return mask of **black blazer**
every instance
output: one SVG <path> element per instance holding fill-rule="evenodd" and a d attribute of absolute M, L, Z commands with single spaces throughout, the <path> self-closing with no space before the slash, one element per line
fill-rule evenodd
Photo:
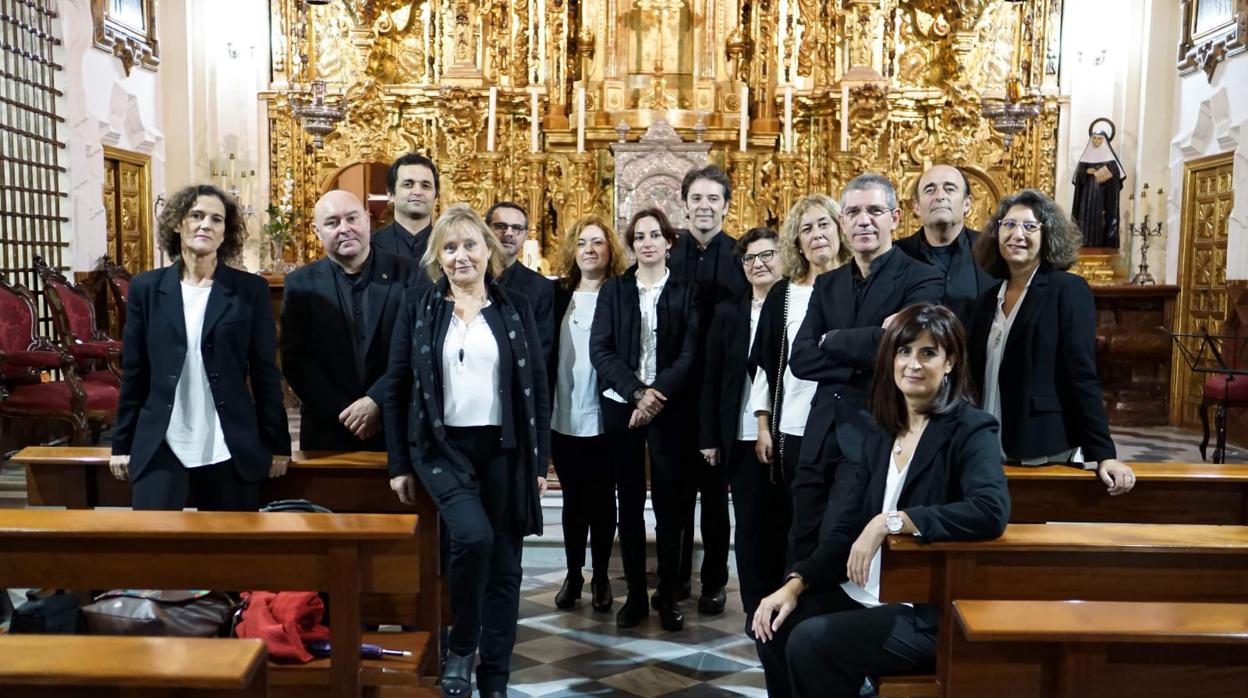
<path fill-rule="evenodd" d="M 380 431 L 368 440 L 361 441 L 339 422 L 338 415 L 351 403 L 367 394 L 380 407 L 385 397 L 385 382 L 392 329 L 402 305 L 403 293 L 420 272 L 417 265 L 409 259 L 374 250 L 371 262 L 365 330 L 367 346 L 364 358 L 365 375 L 361 378 L 355 370 L 354 347 L 349 325 L 340 308 L 333 260 L 323 258 L 302 267 L 287 275 L 281 312 L 282 328 L 280 343 L 283 373 L 301 402 L 300 448 L 307 450 L 385 450 L 385 441 Z"/>
<path fill-rule="evenodd" d="M 674 274 L 669 277 L 658 301 L 656 379 L 647 387 L 637 377 L 636 372 L 640 362 L 640 337 L 641 325 L 640 304 L 635 265 L 621 275 L 609 279 L 601 288 L 590 337 L 591 362 L 597 372 L 600 392 L 612 388 L 632 406 L 634 391 L 652 386 L 669 398 L 664 413 L 673 408 L 679 413 L 692 408 L 692 396 L 686 394 L 693 374 L 700 321 L 696 288 Z"/>
<path fill-rule="evenodd" d="M 215 406 L 236 471 L 244 481 L 257 481 L 266 477 L 274 455 L 290 455 L 291 442 L 276 359 L 276 332 L 267 283 L 262 277 L 218 263 L 209 295 L 201 338 L 201 349 Z M 123 370 L 116 422 L 112 434 L 112 454 L 130 455 L 129 473 L 131 481 L 138 479 L 163 441 L 169 424 L 176 388 L 186 357 L 187 341 L 180 283 L 182 268 L 180 261 L 171 266 L 138 274 L 131 280 L 123 349 Z"/>
<path fill-rule="evenodd" d="M 916 302 L 939 303 L 944 291 L 943 279 L 936 268 L 917 261 L 898 251 L 892 250 L 877 262 L 880 266 L 870 273 L 873 279 L 859 304 L 855 302 L 854 261 L 817 277 L 805 318 L 793 344 L 790 367 L 795 377 L 819 382 L 805 430 L 807 435 L 829 433 L 838 421 L 860 421 L 858 413 L 864 409 L 880 341 L 883 335 L 882 322 L 889 316 Z M 822 438 L 803 439 L 801 462 L 814 462 L 818 457 Z M 829 333 L 821 348 L 818 342 L 825 333 Z"/>
<path fill-rule="evenodd" d="M 1002 534 L 1009 519 L 1010 503 L 1007 482 L 1001 464 L 997 421 L 990 415 L 964 402 L 945 415 L 933 415 L 917 445 L 899 495 L 897 510 L 905 512 L 915 524 L 922 542 L 992 539 Z M 824 590 L 847 580 L 846 567 L 850 549 L 871 518 L 882 512 L 893 438 L 876 427 L 864 438 L 865 463 L 838 468 L 834 494 L 826 510 L 829 519 L 822 528 L 819 545 L 812 555 L 792 567 L 812 590 Z"/>
<path fill-rule="evenodd" d="M 973 256 L 974 245 L 980 233 L 966 226 L 952 244 L 954 248 L 950 272 L 945 278 L 946 287 L 941 303 L 952 310 L 967 330 L 976 300 L 985 290 L 997 284 L 998 280 L 978 265 Z M 895 246 L 916 260 L 931 264 L 931 247 L 925 238 L 923 227 L 913 234 L 895 241 Z"/>
<path fill-rule="evenodd" d="M 704 353 L 704 368 L 699 405 L 699 449 L 719 448 L 725 455 L 736 439 L 743 400 L 748 399 L 748 391 L 744 390 L 744 380 L 753 377 L 753 368 L 748 366 L 752 293 L 747 292 L 735 300 L 726 301 L 716 306 L 707 331 Z"/>
<path fill-rule="evenodd" d="M 561 330 L 563 319 L 571 303 L 574 291 L 565 289 L 561 281 L 554 282 L 552 316 L 554 327 L 552 335 L 552 342 L 546 357 L 547 376 L 551 399 L 552 407 L 554 398 L 561 339 Z"/>
<path fill-rule="evenodd" d="M 427 226 L 414 234 L 414 246 L 410 246 L 404 241 L 412 238 L 413 234 L 396 221 L 372 233 L 371 242 L 372 249 L 381 251 L 392 255 L 410 258 L 419 265 L 426 250 L 431 235 L 432 225 Z M 432 285 L 432 281 L 426 275 L 422 284 Z"/>
<path fill-rule="evenodd" d="M 543 357 L 549 356 L 553 346 L 556 322 L 553 305 L 554 301 L 555 283 L 541 274 L 530 269 L 516 261 L 502 274 L 498 282 L 500 286 L 508 290 L 513 298 L 520 297 L 527 299 L 533 311 L 537 326 Z"/>
<path fill-rule="evenodd" d="M 466 490 L 479 491 L 476 469 L 447 436 L 443 418 L 442 350 L 454 308 L 446 299 L 448 283 L 444 277 L 428 289 L 409 288 L 393 334 L 385 400 L 382 407 L 390 476 L 415 474 L 439 506 Z M 547 476 L 550 448 L 550 404 L 545 365 L 533 338 L 538 330 L 528 303 L 489 280 L 486 287 L 492 304 L 481 311 L 499 346 L 501 421 L 501 448 L 514 450 L 517 462 L 512 469 L 508 508 L 517 531 L 525 535 L 542 533 L 542 512 L 535 478 Z"/>
<path fill-rule="evenodd" d="M 1044 264 L 1037 271 L 1015 317 L 1004 351 L 998 381 L 1002 414 L 1002 445 L 1009 461 L 1043 457 L 1081 446 L 1085 460 L 1094 461 L 1115 458 L 1096 360 L 1096 312 L 1094 299 L 1086 280 L 1069 272 L 1053 271 Z M 973 317 L 969 350 L 972 381 L 982 389 L 989 336 L 997 305 L 1000 282 L 979 297 Z"/>

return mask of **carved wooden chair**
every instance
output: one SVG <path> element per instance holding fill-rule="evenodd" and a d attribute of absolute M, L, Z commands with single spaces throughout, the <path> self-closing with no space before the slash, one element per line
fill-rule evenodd
<path fill-rule="evenodd" d="M 108 292 L 117 320 L 116 336 L 121 338 L 126 318 L 128 292 L 131 276 L 125 268 L 115 263 L 108 254 L 102 257 L 102 267 L 107 279 Z"/>
<path fill-rule="evenodd" d="M 120 360 L 122 343 L 111 338 L 98 326 L 92 301 L 84 291 L 70 282 L 58 271 L 51 267 L 37 254 L 34 259 L 34 268 L 43 283 L 48 306 L 52 313 L 54 326 L 61 344 L 84 370 L 83 379 L 90 382 L 101 382 L 119 387 L 121 373 Z"/>
<path fill-rule="evenodd" d="M 1202 460 L 1207 460 L 1206 451 L 1210 437 L 1208 412 L 1211 407 L 1215 408 L 1216 443 L 1213 454 L 1213 463 L 1224 463 L 1228 409 L 1248 407 L 1248 375 L 1243 374 L 1248 368 L 1248 310 L 1248 293 L 1240 293 L 1237 297 L 1232 293 L 1228 293 L 1228 314 L 1220 335 L 1227 338 L 1223 340 L 1221 360 L 1228 372 L 1216 375 L 1207 379 L 1202 386 L 1202 400 L 1199 408 L 1202 428 L 1202 441 L 1200 445 Z"/>
<path fill-rule="evenodd" d="M 6 378 L 0 384 L 0 423 L 12 420 L 54 420 L 68 423 L 72 429 L 71 444 L 81 445 L 98 440 L 99 430 L 115 421 L 120 388 L 107 383 L 83 380 L 79 376 L 74 358 L 66 349 L 59 347 L 37 334 L 37 318 L 34 296 L 25 287 L 11 285 L 0 275 L 0 374 Z M 42 373 L 60 370 L 62 380 L 42 381 Z"/>

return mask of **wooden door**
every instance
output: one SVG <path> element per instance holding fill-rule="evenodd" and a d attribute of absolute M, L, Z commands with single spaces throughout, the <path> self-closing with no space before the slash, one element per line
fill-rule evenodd
<path fill-rule="evenodd" d="M 1206 330 L 1212 335 L 1220 335 L 1227 312 L 1227 288 L 1226 281 L 1228 220 L 1233 205 L 1232 152 L 1192 161 L 1185 166 L 1185 180 L 1182 204 L 1179 273 L 1179 310 L 1176 324 L 1178 333 L 1191 333 Z M 1176 352 L 1172 369 L 1171 423 L 1198 428 L 1202 385 L 1208 374 L 1193 374 Z"/>
<path fill-rule="evenodd" d="M 103 189 L 103 201 L 106 212 L 108 253 L 115 261 L 133 275 L 153 268 L 153 253 L 150 181 L 150 156 L 117 149 L 105 146 L 104 151 L 105 179 Z"/>

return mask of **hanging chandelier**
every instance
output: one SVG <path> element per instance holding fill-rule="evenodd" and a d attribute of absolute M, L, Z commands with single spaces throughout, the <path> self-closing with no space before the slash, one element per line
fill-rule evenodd
<path fill-rule="evenodd" d="M 1025 130 L 1032 119 L 1039 115 L 1041 108 L 1040 100 L 1030 95 L 1023 97 L 1019 78 L 1009 78 L 1004 98 L 986 96 L 981 100 L 983 116 L 988 119 L 993 130 L 1002 135 L 1004 149 L 1010 149 L 1015 136 Z"/>
<path fill-rule="evenodd" d="M 322 80 L 314 80 L 310 83 L 311 91 L 311 101 L 305 104 L 296 103 L 295 96 L 291 94 L 291 109 L 295 117 L 299 119 L 303 130 L 313 137 L 315 148 L 323 148 L 324 138 L 335 130 L 337 124 L 345 118 L 348 106 L 345 96 L 341 98 L 337 106 L 331 106 L 326 99 L 326 82 Z"/>

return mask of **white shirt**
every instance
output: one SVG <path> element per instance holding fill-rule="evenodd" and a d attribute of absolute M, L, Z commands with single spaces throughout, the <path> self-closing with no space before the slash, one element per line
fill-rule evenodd
<path fill-rule="evenodd" d="M 758 437 L 758 421 L 755 412 L 752 396 L 752 382 L 748 372 L 742 379 L 744 383 L 741 404 L 741 411 L 737 433 L 737 441 L 755 441 Z M 762 299 L 751 299 L 749 347 L 753 347 L 762 306 Z M 764 374 L 761 370 L 755 373 Z"/>
<path fill-rule="evenodd" d="M 212 287 L 195 287 L 182 282 L 181 289 L 187 344 L 183 366 L 175 391 L 174 402 L 165 436 L 166 443 L 185 468 L 194 468 L 222 462 L 232 457 L 224 438 L 224 434 L 209 383 L 202 352 L 202 334 L 206 308 Z"/>
<path fill-rule="evenodd" d="M 651 386 L 657 374 L 657 331 L 658 325 L 657 308 L 659 299 L 670 276 L 670 269 L 665 269 L 664 274 L 653 286 L 646 287 L 638 276 L 636 283 L 638 291 L 641 320 L 640 335 L 640 358 L 636 374 L 639 380 L 646 386 Z M 610 388 L 602 393 L 610 399 L 626 404 L 627 400 Z"/>
<path fill-rule="evenodd" d="M 790 282 L 787 289 L 788 299 L 788 320 L 786 326 L 787 345 L 789 349 L 783 381 L 784 394 L 779 432 L 798 437 L 803 436 L 813 400 L 818 386 L 818 382 L 795 378 L 789 365 L 791 359 L 793 343 L 806 315 L 814 286 L 801 286 Z M 766 371 L 756 371 L 751 392 L 754 411 L 770 413 L 772 409 L 772 390 Z"/>
<path fill-rule="evenodd" d="M 879 594 L 882 554 L 882 544 L 872 559 L 865 589 L 848 580 L 841 584 L 842 589 L 854 600 L 866 607 L 876 607 L 881 605 Z M 896 512 L 901 490 L 910 466 L 910 461 L 899 471 L 896 465 L 895 456 L 890 452 L 888 471 L 881 512 Z"/>
<path fill-rule="evenodd" d="M 597 376 L 589 357 L 589 339 L 599 293 L 576 291 L 561 322 L 559 349 L 551 428 L 560 434 L 579 437 L 595 436 L 602 433 L 602 421 L 596 386 Z"/>
<path fill-rule="evenodd" d="M 471 322 L 466 323 L 453 313 L 443 345 L 442 357 L 444 424 L 454 427 L 501 426 L 502 410 L 500 391 L 500 356 L 497 342 L 484 317 L 483 311 L 492 304 L 488 299 L 482 309 Z"/>

